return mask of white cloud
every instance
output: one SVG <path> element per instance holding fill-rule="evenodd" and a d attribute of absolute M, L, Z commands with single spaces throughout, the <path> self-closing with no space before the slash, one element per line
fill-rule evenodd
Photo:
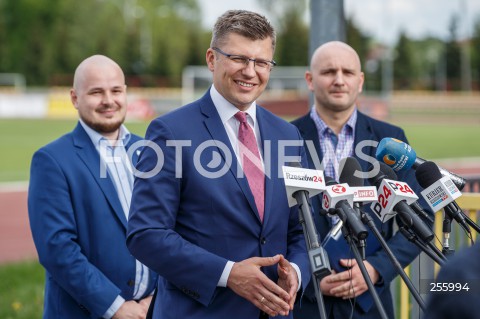
<path fill-rule="evenodd" d="M 243 0 L 239 1 L 235 0 L 198 0 L 202 11 L 204 21 L 203 23 L 206 28 L 212 28 L 217 18 L 221 15 L 228 10 L 235 9 L 241 9 L 254 11 L 262 14 L 268 17 L 268 13 L 259 5 L 257 1 L 253 0 Z"/>
<path fill-rule="evenodd" d="M 480 19 L 480 0 L 344 0 L 345 14 L 354 18 L 362 30 L 380 41 L 391 43 L 396 41 L 400 30 L 404 30 L 410 37 L 418 38 L 430 35 L 447 38 L 449 34 L 448 27 L 453 13 L 461 13 L 459 29 L 459 35 L 463 36 L 471 33 L 475 19 Z M 273 18 L 254 0 L 198 0 L 203 12 L 204 27 L 211 28 L 218 16 L 230 9 L 243 9 L 255 11 L 265 15 L 269 19 Z"/>
<path fill-rule="evenodd" d="M 356 0 L 344 0 L 346 15 L 352 14 L 361 28 L 379 40 L 383 41 L 392 42 L 396 40 L 400 31 L 403 30 L 411 37 L 417 38 L 429 35 L 445 38 L 449 35 L 449 26 L 453 13 L 461 14 L 461 18 L 459 21 L 459 35 L 464 36 L 471 33 L 473 24 L 476 19 L 480 18 L 480 1 L 476 0 L 366 0 L 360 1 Z"/>

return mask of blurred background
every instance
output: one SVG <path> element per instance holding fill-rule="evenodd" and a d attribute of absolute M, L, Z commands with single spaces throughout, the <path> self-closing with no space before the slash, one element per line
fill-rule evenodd
<path fill-rule="evenodd" d="M 95 54 L 107 55 L 119 63 L 127 77 L 129 106 L 127 127 L 142 136 L 151 119 L 193 100 L 203 94 L 211 82 L 211 74 L 205 66 L 205 53 L 210 43 L 211 29 L 217 17 L 229 9 L 246 9 L 264 14 L 277 29 L 276 67 L 272 72 L 268 88 L 258 103 L 289 121 L 306 113 L 310 104 L 304 74 L 307 69 L 312 36 L 331 27 L 324 20 L 322 30 L 312 28 L 326 13 L 317 16 L 312 10 L 312 0 L 241 0 L 173 0 L 0 0 L 0 150 L 0 318 L 41 318 L 44 272 L 38 264 L 28 224 L 26 200 L 31 156 L 36 149 L 74 128 L 77 114 L 70 102 L 69 91 L 76 66 L 86 57 Z M 468 192 L 478 192 L 480 174 L 480 107 L 480 2 L 476 0 L 339 0 L 345 41 L 359 52 L 366 79 L 363 93 L 357 105 L 360 109 L 373 117 L 402 126 L 419 156 L 432 160 L 469 180 Z M 419 317 L 419 310 L 414 304 L 402 313 L 401 306 L 412 305 L 407 292 L 397 289 L 399 318 Z M 453 245 L 459 247 L 469 243 L 461 234 L 452 236 Z M 469 203 L 471 217 L 478 221 L 478 201 Z M 420 263 L 413 267 L 412 275 L 419 275 Z"/>
<path fill-rule="evenodd" d="M 131 96 L 131 118 L 145 119 L 179 106 L 202 93 L 210 83 L 210 75 L 205 66 L 205 52 L 209 45 L 211 29 L 216 18 L 227 9 L 238 8 L 234 1 L 206 0 L 84 0 L 81 4 L 72 0 L 0 0 L 0 117 L 55 117 L 76 116 L 64 90 L 71 85 L 74 69 L 87 56 L 98 53 L 104 54 L 119 62 L 126 74 Z M 480 90 L 480 2 L 472 0 L 423 0 L 371 0 L 363 1 L 345 0 L 344 18 L 345 40 L 359 52 L 366 75 L 365 92 L 365 107 L 379 108 L 369 111 L 378 117 L 387 118 L 389 109 L 404 113 L 409 108 L 421 113 L 431 111 L 423 108 L 438 103 L 438 99 L 423 101 L 426 97 L 442 95 L 441 102 L 450 103 L 443 97 L 459 97 L 459 112 L 474 112 L 473 98 L 465 98 L 465 93 L 471 94 Z M 307 0 L 245 0 L 240 7 L 264 13 L 272 22 L 278 32 L 278 44 L 275 57 L 279 67 L 274 70 L 270 84 L 271 94 L 262 98 L 268 107 L 282 115 L 296 116 L 305 112 L 308 106 L 305 102 L 308 95 L 303 77 L 308 61 L 310 26 L 313 20 Z M 274 109 L 279 106 L 273 102 L 289 102 L 287 109 Z M 446 112 L 444 103 L 439 108 Z"/>

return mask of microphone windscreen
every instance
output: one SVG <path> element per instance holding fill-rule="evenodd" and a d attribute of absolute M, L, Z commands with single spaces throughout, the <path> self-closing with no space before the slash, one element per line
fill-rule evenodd
<path fill-rule="evenodd" d="M 326 185 L 329 186 L 338 184 L 335 180 L 335 179 L 329 176 L 324 176 L 325 182 Z"/>
<path fill-rule="evenodd" d="M 363 178 L 357 177 L 355 173 L 363 171 L 360 164 L 356 158 L 352 157 L 346 157 L 341 160 L 339 164 L 339 169 L 340 173 L 339 180 L 340 183 L 346 183 L 352 187 L 360 187 L 364 186 L 364 182 Z"/>
<path fill-rule="evenodd" d="M 397 139 L 388 137 L 389 138 L 383 138 L 377 146 L 376 155 L 377 160 L 386 164 L 393 168 L 396 172 L 406 170 L 413 166 L 415 162 L 416 158 L 416 152 L 409 145 L 402 141 Z"/>
<path fill-rule="evenodd" d="M 421 187 L 426 188 L 430 186 L 434 183 L 442 178 L 442 175 L 437 165 L 433 162 L 429 161 L 425 161 L 424 163 L 420 164 L 417 168 L 415 172 L 416 178 Z"/>
<path fill-rule="evenodd" d="M 298 168 L 302 168 L 302 166 L 300 162 L 288 162 L 286 166 L 294 167 Z"/>
<path fill-rule="evenodd" d="M 386 174 L 386 178 L 392 180 L 396 180 L 398 179 L 397 175 L 393 169 L 389 166 L 386 164 L 382 162 L 378 162 L 380 163 L 380 170 L 385 176 Z"/>
<path fill-rule="evenodd" d="M 377 174 L 373 176 L 368 178 L 370 184 L 375 186 L 378 188 L 384 178 L 387 178 L 386 174 L 383 173 L 383 170 L 385 170 L 385 166 L 389 166 L 379 161 L 378 163 L 380 164 L 380 168 L 377 173 Z M 372 165 L 370 165 L 369 170 L 371 173 L 374 169 L 373 163 Z"/>

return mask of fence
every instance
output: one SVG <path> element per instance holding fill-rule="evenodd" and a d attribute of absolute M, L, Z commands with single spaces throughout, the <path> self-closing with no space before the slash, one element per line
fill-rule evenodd
<path fill-rule="evenodd" d="M 422 317 L 421 309 L 414 298 L 410 295 L 410 291 L 400 278 L 397 278 L 391 288 L 397 302 L 396 318 L 401 319 L 414 319 Z M 420 280 L 433 281 L 440 267 L 432 261 L 425 253 L 421 253 L 420 255 L 410 266 L 406 267 L 405 271 L 421 294 L 422 298 L 426 301 L 428 296 L 425 291 L 420 291 L 419 286 Z M 480 194 L 479 192 L 480 178 L 475 178 L 468 181 L 462 196 L 456 200 L 458 204 L 464 211 L 469 218 L 477 224 L 479 220 L 480 204 Z M 456 223 L 452 225 L 452 230 L 450 240 L 450 247 L 456 251 L 470 245 L 470 240 L 462 229 Z M 443 211 L 435 213 L 434 231 L 437 239 L 441 239 L 443 236 L 442 228 L 443 220 Z M 477 232 L 472 229 L 472 237 L 475 242 L 477 236 Z M 436 243 L 437 248 L 442 249 L 441 241 L 437 240 Z M 465 191 L 473 191 L 474 189 L 477 193 L 469 193 Z"/>

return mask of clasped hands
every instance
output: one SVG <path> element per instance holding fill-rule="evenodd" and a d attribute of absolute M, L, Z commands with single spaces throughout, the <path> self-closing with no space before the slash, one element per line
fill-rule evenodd
<path fill-rule="evenodd" d="M 231 271 L 226 285 L 237 294 L 248 300 L 261 310 L 273 317 L 279 315 L 286 316 L 293 308 L 297 292 L 299 286 L 297 273 L 288 261 L 281 255 L 277 255 L 272 257 L 253 257 L 234 264 Z M 278 276 L 279 278 L 277 284 L 270 280 L 260 269 L 261 267 L 277 265 Z"/>
<path fill-rule="evenodd" d="M 152 302 L 152 297 L 151 295 L 147 297 L 138 301 L 132 300 L 125 302 L 114 315 L 111 319 L 145 319 L 151 302 Z"/>
<path fill-rule="evenodd" d="M 344 299 L 354 298 L 362 294 L 369 289 L 355 259 L 341 259 L 340 263 L 343 267 L 350 268 L 346 270 L 338 273 L 332 270 L 333 273 L 323 278 L 320 283 L 320 290 L 323 295 L 338 297 Z M 365 259 L 364 264 L 371 279 L 374 285 L 379 280 L 380 276 L 373 266 Z"/>

